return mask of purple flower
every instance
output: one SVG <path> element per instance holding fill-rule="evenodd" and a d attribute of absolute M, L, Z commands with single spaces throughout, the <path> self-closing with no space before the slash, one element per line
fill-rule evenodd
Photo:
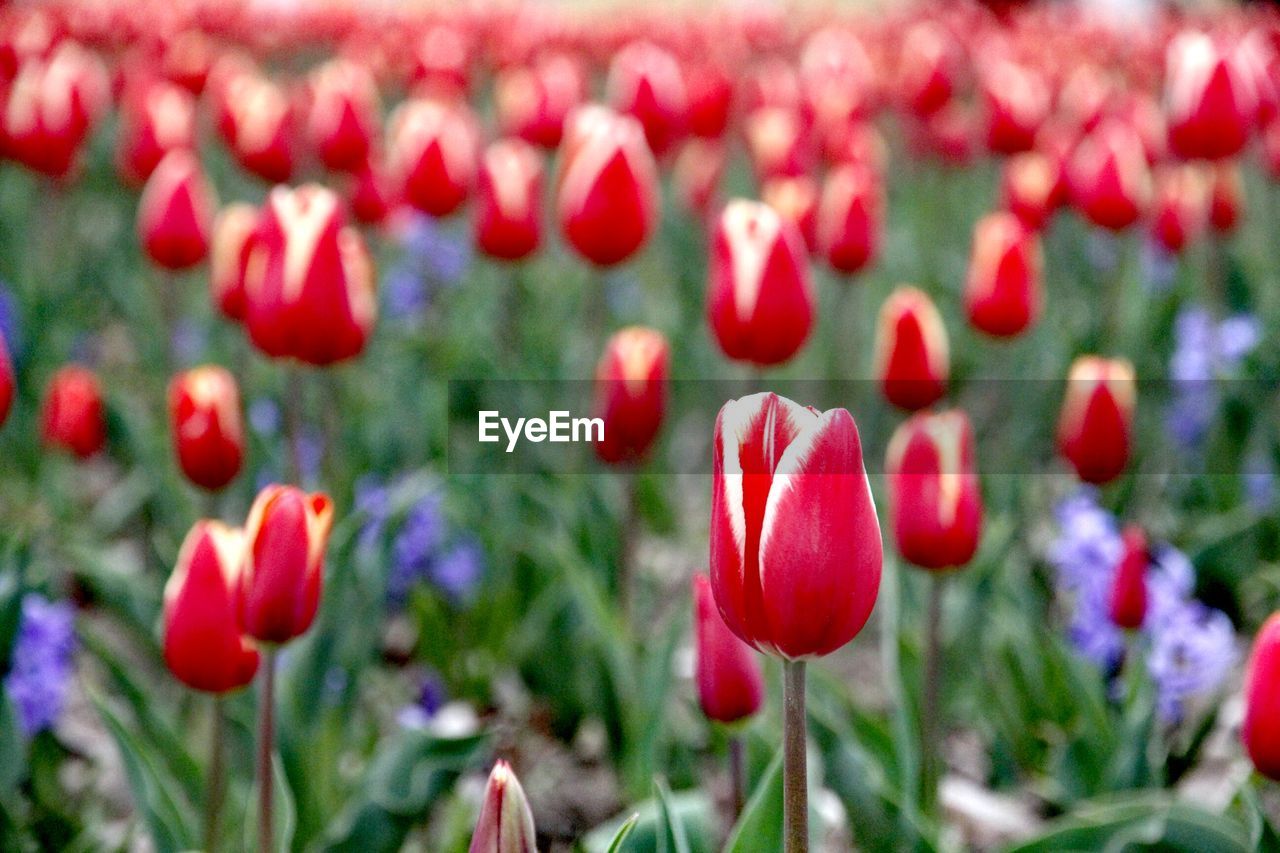
<path fill-rule="evenodd" d="M 248 419 L 251 427 L 254 431 L 263 436 L 274 436 L 280 428 L 281 416 L 279 407 L 271 398 L 261 397 L 252 401 L 248 409 Z"/>
<path fill-rule="evenodd" d="M 1216 381 L 1220 376 L 1234 372 L 1246 356 L 1259 345 L 1262 335 L 1261 324 L 1256 317 L 1246 314 L 1235 315 L 1217 324 L 1206 309 L 1200 306 L 1191 306 L 1179 313 L 1174 324 L 1175 348 L 1170 360 L 1169 373 L 1173 386 L 1174 397 L 1166 414 L 1167 427 L 1174 440 L 1185 449 L 1194 450 L 1201 446 L 1217 413 L 1220 397 Z"/>
<path fill-rule="evenodd" d="M 1150 629 L 1152 647 L 1147 666 L 1157 688 L 1157 706 L 1160 717 L 1168 723 L 1181 720 L 1185 701 L 1194 696 L 1211 692 L 1221 687 L 1237 661 L 1236 639 L 1232 624 L 1225 614 L 1194 600 L 1189 600 L 1172 609 Z"/>
<path fill-rule="evenodd" d="M 52 603 L 37 593 L 28 593 L 22 600 L 20 621 L 11 655 L 10 670 L 4 681 L 4 688 L 17 713 L 24 732 L 30 736 L 51 727 L 62 712 L 70 679 L 72 675 L 75 646 L 74 613 L 70 605 L 64 602 Z"/>
<path fill-rule="evenodd" d="M 374 549 L 382 537 L 390 510 L 390 496 L 389 489 L 372 475 L 366 475 L 358 480 L 355 485 L 355 511 L 365 517 L 358 536 L 359 547 L 368 550 Z"/>
<path fill-rule="evenodd" d="M 179 364 L 188 365 L 198 363 L 202 358 L 207 346 L 207 337 L 206 330 L 200 325 L 194 322 L 189 318 L 180 318 L 175 322 L 171 337 L 171 351 Z"/>
<path fill-rule="evenodd" d="M 15 359 L 21 344 L 21 331 L 19 325 L 19 311 L 16 299 L 5 282 L 0 281 L 0 334 L 7 343 L 9 355 Z"/>
<path fill-rule="evenodd" d="M 409 512 L 392 543 L 391 568 L 387 585 L 387 595 L 393 603 L 403 603 L 412 587 L 430 576 L 432 562 L 445 538 L 446 527 L 441 511 L 441 500 L 438 494 L 432 493 L 421 499 Z"/>
<path fill-rule="evenodd" d="M 1242 474 L 1246 499 L 1255 510 L 1262 512 L 1271 508 L 1275 501 L 1276 494 L 1275 471 L 1270 459 L 1265 453 L 1260 452 L 1252 454 L 1246 458 Z"/>
<path fill-rule="evenodd" d="M 469 598 L 482 576 L 484 567 L 483 551 L 478 543 L 470 538 L 458 543 L 434 562 L 431 571 L 431 581 L 455 603 L 464 601 Z"/>
<path fill-rule="evenodd" d="M 1139 259 L 1142 280 L 1149 292 L 1163 293 L 1168 291 L 1175 279 L 1178 265 L 1177 258 L 1154 240 L 1148 239 L 1143 244 Z"/>

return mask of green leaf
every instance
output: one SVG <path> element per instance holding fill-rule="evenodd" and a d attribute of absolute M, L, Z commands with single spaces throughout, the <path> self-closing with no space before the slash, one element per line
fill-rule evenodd
<path fill-rule="evenodd" d="M 659 808 L 658 850 L 662 853 L 690 853 L 690 845 L 687 833 L 680 817 L 671 806 L 671 792 L 665 780 L 659 778 L 654 781 L 654 786 Z"/>
<path fill-rule="evenodd" d="M 634 821 L 634 828 L 627 837 L 625 847 L 626 853 L 659 853 L 661 832 L 658 801 L 654 798 L 636 804 L 626 819 L 618 818 L 594 829 L 581 841 L 580 848 L 588 853 L 607 853 L 623 824 Z M 674 815 L 686 831 L 692 853 L 712 853 L 719 849 L 719 817 L 711 801 L 703 791 L 690 790 L 669 794 L 667 806 L 669 814 Z"/>
<path fill-rule="evenodd" d="M 276 849 L 275 853 L 288 853 L 292 848 L 297 822 L 296 805 L 278 755 L 273 755 L 272 766 L 273 799 L 272 808 L 273 843 Z M 244 849 L 252 850 L 257 848 L 258 828 L 258 800 L 259 780 L 255 780 L 246 803 L 245 818 L 243 822 Z"/>
<path fill-rule="evenodd" d="M 28 749 L 17 715 L 7 692 L 0 689 L 0 802 L 6 801 L 10 798 L 27 775 Z"/>
<path fill-rule="evenodd" d="M 780 750 L 766 770 L 753 792 L 735 826 L 725 847 L 725 853 L 774 853 L 783 848 L 783 756 Z"/>
<path fill-rule="evenodd" d="M 633 815 L 623 823 L 614 837 L 606 853 L 620 853 L 623 843 L 634 830 L 639 819 L 639 813 Z"/>

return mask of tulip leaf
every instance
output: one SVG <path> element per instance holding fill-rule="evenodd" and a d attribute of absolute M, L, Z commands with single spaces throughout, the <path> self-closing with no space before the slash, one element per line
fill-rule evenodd
<path fill-rule="evenodd" d="M 654 781 L 655 794 L 658 804 L 659 821 L 658 844 L 658 853 L 690 853 L 690 844 L 682 818 L 672 807 L 670 790 L 665 780 L 660 777 Z"/>
<path fill-rule="evenodd" d="M 634 828 L 626 838 L 621 849 L 628 853 L 657 853 L 661 849 L 659 840 L 662 830 L 658 801 L 654 797 L 634 806 L 626 820 L 616 819 L 594 829 L 579 843 L 579 848 L 587 853 L 608 853 L 610 846 L 620 831 L 623 824 L 635 817 Z M 718 849 L 717 844 L 719 818 L 711 801 L 703 791 L 690 790 L 671 793 L 668 798 L 668 812 L 677 818 L 686 831 L 692 853 L 710 853 Z"/>
<path fill-rule="evenodd" d="M 617 832 L 610 844 L 606 853 L 620 853 L 623 844 L 635 829 L 639 819 L 639 815 L 637 812 L 624 822 Z"/>
<path fill-rule="evenodd" d="M 736 824 L 725 847 L 725 853 L 770 853 L 783 849 L 783 791 L 782 752 L 779 751 L 759 781 Z"/>
<path fill-rule="evenodd" d="M 28 758 L 28 747 L 16 711 L 7 692 L 0 689 L 0 803 L 5 802 L 26 776 L 26 765 Z"/>

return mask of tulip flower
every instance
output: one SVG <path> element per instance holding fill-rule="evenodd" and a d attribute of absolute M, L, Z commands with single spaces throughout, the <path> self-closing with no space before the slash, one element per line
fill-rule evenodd
<path fill-rule="evenodd" d="M 370 161 L 355 169 L 350 179 L 347 197 L 347 202 L 354 220 L 364 225 L 377 225 L 383 223 L 399 203 L 399 197 L 383 164 L 372 158 Z"/>
<path fill-rule="evenodd" d="M 802 175 L 810 173 L 817 156 L 807 137 L 805 125 L 797 111 L 781 107 L 762 107 L 751 112 L 746 119 L 745 134 L 748 151 L 757 179 L 763 183 L 770 178 Z"/>
<path fill-rule="evenodd" d="M 245 278 L 255 235 L 260 221 L 259 211 L 251 204 L 239 202 L 226 206 L 218 215 L 214 222 L 210 260 L 210 287 L 214 302 L 222 314 L 231 320 L 243 321 L 247 311 L 245 289 Z"/>
<path fill-rule="evenodd" d="M 136 184 L 144 183 L 167 153 L 180 149 L 195 149 L 195 103 L 191 94 L 181 87 L 166 81 L 148 81 L 128 90 L 121 104 L 117 156 L 118 167 L 127 181 Z"/>
<path fill-rule="evenodd" d="M 1150 170 L 1141 138 L 1130 124 L 1118 119 L 1107 119 L 1080 141 L 1067 165 L 1068 182 L 1074 206 L 1090 221 L 1103 228 L 1115 231 L 1122 231 L 1141 217 L 1149 205 L 1152 190 Z"/>
<path fill-rule="evenodd" d="M 506 260 L 520 260 L 537 250 L 541 238 L 542 158 L 530 144 L 518 139 L 505 139 L 494 142 L 485 150 L 480 169 L 473 223 L 473 230 L 478 248 L 491 257 Z"/>
<path fill-rule="evenodd" d="M 509 765 L 500 759 L 493 767 L 486 786 L 482 805 L 468 853 L 537 853 L 535 828 L 531 812 L 520 783 Z"/>
<path fill-rule="evenodd" d="M 413 57 L 414 66 L 412 77 L 417 89 L 433 96 L 449 100 L 459 100 L 466 95 L 469 88 L 474 49 L 469 34 L 458 26 L 442 21 L 430 26 L 416 44 Z"/>
<path fill-rule="evenodd" d="M 137 227 L 140 241 L 151 260 L 164 269 L 174 271 L 190 268 L 203 260 L 208 251 L 211 224 L 216 203 L 212 188 L 205 179 L 199 161 L 190 150 L 180 149 L 167 153 L 148 179 L 139 203 Z"/>
<path fill-rule="evenodd" d="M 761 200 L 778 213 L 783 220 L 795 226 L 803 239 L 807 252 L 811 254 L 817 252 L 819 247 L 817 234 L 818 218 L 819 189 L 815 180 L 807 175 L 773 177 L 766 181 L 761 188 Z"/>
<path fill-rule="evenodd" d="M 719 60 L 702 58 L 691 60 L 685 64 L 684 71 L 685 86 L 688 98 L 687 113 L 687 125 L 689 133 L 696 137 L 707 140 L 720 140 L 724 135 L 732 118 L 735 96 L 735 81 Z"/>
<path fill-rule="evenodd" d="M 707 317 L 719 346 L 727 357 L 763 366 L 777 365 L 791 358 L 807 340 L 813 324 L 815 298 L 801 237 L 795 227 L 765 204 L 739 199 L 727 203 L 714 234 L 709 269 Z"/>
<path fill-rule="evenodd" d="M 447 216 L 459 208 L 471 192 L 475 181 L 478 164 L 480 137 L 473 116 L 464 104 L 417 98 L 403 103 L 392 116 L 389 134 L 390 169 L 406 200 L 415 207 L 435 217 Z"/>
<path fill-rule="evenodd" d="M 618 115 L 602 106 L 582 107 L 571 116 L 562 146 L 561 169 L 556 191 L 556 200 L 560 226 L 566 240 L 582 257 L 599 266 L 611 266 L 632 256 L 648 239 L 656 224 L 658 197 L 656 166 L 639 123 L 631 117 Z"/>
<path fill-rule="evenodd" d="M 663 421 L 667 403 L 670 348 L 665 336 L 653 329 L 635 326 L 620 330 L 609 339 L 596 370 L 595 414 L 604 420 L 603 438 L 595 444 L 596 453 L 605 463 L 614 464 L 638 461 L 644 457 L 656 438 Z"/>
<path fill-rule="evenodd" d="M 81 459 L 89 458 L 101 450 L 106 443 L 106 427 L 101 389 L 94 373 L 86 368 L 76 365 L 69 365 L 60 369 L 50 381 L 41 413 L 41 434 L 44 444 L 65 449 Z"/>
<path fill-rule="evenodd" d="M 801 89 L 808 109 L 819 129 L 826 131 L 864 117 L 870 112 L 877 94 L 875 90 L 876 73 L 861 39 L 850 29 L 832 26 L 820 29 L 810 35 L 802 47 L 798 65 Z"/>
<path fill-rule="evenodd" d="M 1247 755 L 1259 773 L 1272 780 L 1280 780 L 1280 684 L 1280 613 L 1274 613 L 1265 622 L 1255 637 L 1245 672 L 1244 691 L 1245 710 L 1241 736 Z"/>
<path fill-rule="evenodd" d="M 1208 221 L 1209 207 L 1208 188 L 1204 170 L 1198 165 L 1185 163 L 1164 167 L 1156 173 L 1154 202 L 1151 223 L 1152 236 L 1168 253 L 1177 254 L 1201 235 Z"/>
<path fill-rule="evenodd" d="M 698 573 L 693 580 L 695 610 L 696 678 L 700 706 L 704 714 L 713 721 L 728 724 L 736 723 L 756 714 L 763 703 L 763 682 L 761 668 L 750 648 L 728 629 L 716 606 L 709 577 Z"/>
<path fill-rule="evenodd" d="M 1234 161 L 1220 161 L 1212 167 L 1212 180 L 1209 209 L 1209 221 L 1215 233 L 1224 234 L 1234 230 L 1239 221 L 1244 200 L 1244 194 L 1239 166 Z"/>
<path fill-rule="evenodd" d="M 216 366 L 208 365 L 192 369 L 173 378 L 169 388 L 169 405 L 172 435 L 180 467 L 188 479 L 196 485 L 211 491 L 219 490 L 230 482 L 240 471 L 244 449 L 244 438 L 238 389 L 235 380 L 226 369 Z"/>
<path fill-rule="evenodd" d="M 875 344 L 874 374 L 879 380 L 883 394 L 890 403 L 905 410 L 914 411 L 930 406 L 945 394 L 950 368 L 948 337 L 940 314 L 930 297 L 919 289 L 905 285 L 897 288 L 885 302 L 879 314 Z"/>
<path fill-rule="evenodd" d="M 1083 356 L 1072 364 L 1068 377 L 1068 385 L 1058 425 L 1057 436 L 1059 450 L 1072 465 L 1080 479 L 1090 484 L 1104 484 L 1113 480 L 1122 473 L 1129 459 L 1132 421 L 1136 398 L 1135 374 L 1132 364 L 1122 359 L 1108 359 L 1095 356 Z"/>
<path fill-rule="evenodd" d="M 1049 114 L 1051 105 L 1049 89 L 1041 75 L 1035 69 L 1007 58 L 997 58 L 982 67 L 981 86 L 987 121 L 987 145 L 992 152 L 1006 154 L 1029 150 L 1034 146 L 1037 133 Z"/>
<path fill-rule="evenodd" d="M 346 59 L 333 59 L 312 72 L 310 80 L 311 101 L 307 119 L 307 129 L 311 142 L 325 167 L 334 171 L 353 172 L 367 163 L 378 131 L 380 107 L 376 84 L 371 74 L 364 66 Z"/>
<path fill-rule="evenodd" d="M 230 144 L 234 155 L 243 168 L 268 182 L 278 183 L 290 180 L 294 167 L 294 141 L 297 137 L 294 107 L 286 93 L 273 81 L 256 73 L 239 74 L 229 83 L 226 98 L 228 109 Z"/>
<path fill-rule="evenodd" d="M 1220 159 L 1236 155 L 1245 147 L 1253 130 L 1259 107 L 1258 94 L 1254 78 L 1238 51 L 1221 48 L 1210 34 L 1188 30 L 1179 34 L 1169 42 L 1166 55 L 1165 108 L 1168 124 L 1168 140 L 1173 153 L 1185 158 Z"/>
<path fill-rule="evenodd" d="M 292 189 L 280 185 L 268 197 L 250 254 L 245 278 L 246 324 L 253 343 L 271 357 L 292 357 L 313 365 L 323 366 L 360 354 L 376 319 L 375 285 L 371 259 L 357 230 L 344 224 L 339 198 L 330 190 L 314 184 Z"/>
<path fill-rule="evenodd" d="M 1001 184 L 1001 196 L 1003 208 L 1014 214 L 1029 230 L 1040 230 L 1056 210 L 1061 180 L 1060 167 L 1050 156 L 1040 151 L 1033 150 L 1015 154 L 1005 161 Z"/>
<path fill-rule="evenodd" d="M 566 119 L 586 99 L 587 85 L 585 72 L 577 60 L 563 53 L 554 52 L 540 56 L 528 66 L 517 66 L 499 71 L 495 78 L 493 92 L 498 121 L 504 135 L 517 136 L 537 146 L 550 149 L 560 144 Z"/>
<path fill-rule="evenodd" d="M 847 274 L 855 273 L 874 261 L 881 243 L 884 219 L 884 198 L 879 178 L 867 167 L 854 164 L 845 164 L 831 171 L 826 178 L 818 207 L 816 233 L 819 250 L 834 269 Z"/>
<path fill-rule="evenodd" d="M 724 145 L 718 141 L 695 137 L 685 142 L 674 163 L 672 178 L 680 200 L 686 209 L 705 218 L 711 210 L 715 201 L 724 169 L 726 157 Z"/>
<path fill-rule="evenodd" d="M 15 394 L 16 380 L 6 341 L 4 335 L 0 331 L 0 428 L 4 425 L 10 412 Z"/>
<path fill-rule="evenodd" d="M 898 88 L 904 103 L 916 116 L 929 116 L 941 109 L 951 100 L 955 86 L 961 54 L 961 49 L 949 31 L 937 21 L 925 20 L 912 25 L 903 36 L 898 72 Z"/>
<path fill-rule="evenodd" d="M 647 41 L 637 41 L 625 46 L 615 54 L 608 73 L 606 88 L 609 104 L 620 114 L 632 116 L 641 123 L 650 149 L 656 157 L 664 157 L 685 135 L 688 106 L 688 96 L 682 71 L 676 59 L 665 49 Z"/>
<path fill-rule="evenodd" d="M 1109 601 L 1109 613 L 1111 620 L 1117 627 L 1128 630 L 1136 630 L 1143 625 L 1148 605 L 1148 595 L 1146 575 L 1150 561 L 1146 535 L 1138 525 L 1130 525 L 1123 531 L 1123 550 L 1119 561 L 1116 566 Z"/>
<path fill-rule="evenodd" d="M 8 99 L 0 118 L 0 135 L 10 156 L 32 170 L 53 178 L 63 178 L 70 173 L 91 130 L 108 105 L 110 95 L 106 72 L 99 58 L 73 41 L 65 40 L 47 58 L 29 57 L 18 70 L 17 75 L 7 87 Z"/>
<path fill-rule="evenodd" d="M 977 329 L 995 337 L 1011 337 L 1019 335 L 1033 324 L 1039 316 L 1042 298 L 1042 273 L 1043 261 L 1039 241 L 1034 232 L 1028 231 L 1016 217 L 1006 212 L 996 212 L 983 217 L 975 227 L 964 296 L 967 315 L 971 324 Z"/>

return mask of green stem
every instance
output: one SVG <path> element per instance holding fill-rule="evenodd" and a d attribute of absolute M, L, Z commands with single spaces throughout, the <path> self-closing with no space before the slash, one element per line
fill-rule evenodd
<path fill-rule="evenodd" d="M 733 820 L 735 824 L 742 812 L 745 802 L 745 778 L 744 743 L 743 736 L 739 733 L 734 733 L 729 740 L 729 769 L 731 788 L 731 803 Z"/>
<path fill-rule="evenodd" d="M 635 593 L 634 569 L 636 546 L 640 528 L 639 505 L 639 485 L 638 474 L 633 471 L 623 474 L 627 479 L 624 489 L 624 504 L 619 541 L 619 555 L 617 584 L 619 603 L 625 624 L 630 628 L 635 625 L 633 612 Z"/>
<path fill-rule="evenodd" d="M 801 660 L 785 660 L 784 665 L 784 781 L 784 853 L 808 853 L 808 817 L 805 690 L 805 662 Z"/>
<path fill-rule="evenodd" d="M 259 702 L 259 723 L 257 759 L 257 771 L 259 790 L 258 831 L 259 853 L 273 853 L 273 781 L 272 762 L 274 731 L 274 680 L 277 649 L 268 645 L 263 658 Z"/>
<path fill-rule="evenodd" d="M 303 477 L 300 442 L 302 435 L 303 420 L 302 381 L 303 377 L 302 372 L 295 364 L 288 363 L 284 370 L 285 389 L 284 395 L 285 438 L 287 443 L 288 477 L 289 482 L 301 486 Z"/>
<path fill-rule="evenodd" d="M 926 814 L 931 814 L 936 804 L 942 764 L 942 729 L 940 717 L 941 643 L 941 623 L 945 576 L 940 574 L 931 574 L 929 581 L 928 613 L 925 628 L 924 682 L 922 686 L 922 700 L 921 719 L 922 735 L 921 798 L 923 810 Z"/>
<path fill-rule="evenodd" d="M 218 853 L 220 836 L 220 821 L 225 789 L 224 742 L 225 715 L 223 695 L 216 695 L 213 699 L 211 724 L 210 747 L 205 807 L 205 853 Z"/>

